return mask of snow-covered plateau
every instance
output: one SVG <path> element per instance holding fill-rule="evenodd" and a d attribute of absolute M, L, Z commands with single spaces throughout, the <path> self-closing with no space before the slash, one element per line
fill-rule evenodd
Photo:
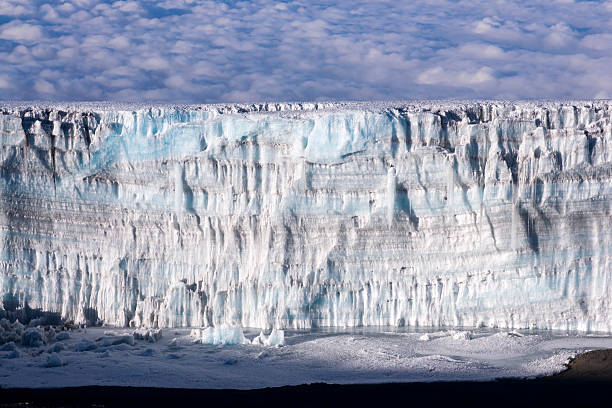
<path fill-rule="evenodd" d="M 38 105 L 0 104 L 0 293 L 6 313 L 26 306 L 60 314 L 64 320 L 136 327 L 202 327 L 200 336 L 214 339 L 223 328 L 294 329 L 370 326 L 448 326 L 575 330 L 612 333 L 612 102 L 582 102 L 465 102 L 218 105 L 185 107 L 113 105 Z"/>
<path fill-rule="evenodd" d="M 208 344 L 194 340 L 189 328 L 161 329 L 158 336 L 145 338 L 143 330 L 96 328 L 62 331 L 51 334 L 51 330 L 28 328 L 23 332 L 39 333 L 38 341 L 20 345 L 10 342 L 0 347 L 0 388 L 21 387 L 38 388 L 99 385 L 224 389 L 250 389 L 320 382 L 341 384 L 346 383 L 426 382 L 439 381 L 488 381 L 500 378 L 529 378 L 550 375 L 564 370 L 569 359 L 586 350 L 612 347 L 612 337 L 596 334 L 569 335 L 545 331 L 510 331 L 483 329 L 465 330 L 413 330 L 409 328 L 349 328 L 335 333 L 333 329 L 303 330 L 286 330 L 286 344 L 282 347 L 257 344 L 257 331 L 245 330 L 243 338 L 251 342 L 233 346 Z"/>

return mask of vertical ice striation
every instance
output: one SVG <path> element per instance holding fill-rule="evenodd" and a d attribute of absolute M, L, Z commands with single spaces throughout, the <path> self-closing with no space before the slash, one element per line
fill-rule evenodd
<path fill-rule="evenodd" d="M 525 327 L 612 332 L 612 105 L 606 102 L 562 103 L 429 103 L 417 104 L 284 104 L 189 107 L 83 106 L 24 107 L 5 105 L 0 111 L 0 288 L 3 299 L 60 313 L 66 318 L 84 321 L 93 314 L 109 324 L 145 326 L 195 326 L 271 328 L 374 325 L 472 326 Z"/>
<path fill-rule="evenodd" d="M 391 227 L 393 222 L 395 210 L 396 194 L 396 175 L 394 167 L 389 167 L 387 175 L 386 199 L 387 203 L 387 218 L 388 226 Z"/>

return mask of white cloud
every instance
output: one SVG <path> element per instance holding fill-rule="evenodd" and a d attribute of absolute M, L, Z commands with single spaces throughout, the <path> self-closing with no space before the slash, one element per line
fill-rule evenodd
<path fill-rule="evenodd" d="M 600 51 L 608 51 L 612 50 L 612 33 L 607 33 L 605 34 L 599 34 L 589 35 L 582 39 L 582 43 L 585 47 Z"/>
<path fill-rule="evenodd" d="M 43 38 L 43 29 L 39 26 L 26 23 L 22 23 L 15 21 L 0 26 L 0 38 L 2 39 L 20 42 L 33 42 Z"/>
<path fill-rule="evenodd" d="M 125 13 L 134 13 L 140 11 L 140 5 L 135 1 L 117 1 L 112 4 L 112 6 L 116 8 Z"/>
<path fill-rule="evenodd" d="M 57 56 L 61 58 L 67 59 L 71 59 L 77 57 L 79 53 L 77 48 L 65 48 L 58 51 Z"/>
<path fill-rule="evenodd" d="M 496 80 L 495 79 L 492 68 L 484 67 L 472 72 L 464 71 L 448 71 L 441 67 L 438 66 L 427 70 L 420 74 L 417 78 L 417 82 L 421 84 L 432 85 L 444 85 L 454 87 L 460 87 L 477 85 Z"/>
<path fill-rule="evenodd" d="M 149 57 L 142 60 L 133 60 L 133 66 L 140 67 L 149 70 L 165 70 L 169 68 L 168 62 L 164 59 L 158 56 L 152 56 L 154 57 Z"/>
<path fill-rule="evenodd" d="M 34 89 L 41 94 L 46 94 L 50 95 L 54 94 L 55 90 L 55 87 L 49 82 L 43 79 L 39 79 L 35 81 Z"/>
<path fill-rule="evenodd" d="M 32 2 L 28 0 L 0 0 L 0 16 L 19 16 L 31 14 L 33 7 Z"/>
<path fill-rule="evenodd" d="M 466 43 L 468 44 L 463 44 L 458 47 L 457 52 L 459 54 L 465 58 L 467 57 L 471 58 L 484 59 L 501 59 L 506 58 L 506 54 L 503 49 L 497 46 L 489 44 L 477 43 Z M 452 51 L 447 49 L 444 51 Z"/>
<path fill-rule="evenodd" d="M 182 76 L 178 75 L 174 75 L 169 77 L 164 81 L 164 83 L 167 87 L 174 88 L 182 89 L 186 88 L 189 84 Z"/>
<path fill-rule="evenodd" d="M 118 49 L 120 50 L 129 48 L 130 44 L 130 40 L 126 37 L 121 35 L 120 35 L 113 37 L 109 42 L 108 40 L 107 45 L 113 48 Z"/>
<path fill-rule="evenodd" d="M 60 5 L 54 8 L 62 13 L 66 14 L 70 14 L 74 12 L 76 9 L 76 7 L 72 4 L 69 2 L 65 2 Z"/>
<path fill-rule="evenodd" d="M 93 0 L 71 0 L 72 3 L 77 6 L 83 8 L 89 8 L 96 2 Z"/>
<path fill-rule="evenodd" d="M 8 78 L 4 76 L 0 76 L 0 89 L 6 89 L 11 88 L 11 83 L 8 79 Z"/>
<path fill-rule="evenodd" d="M 83 10 L 79 10 L 72 14 L 69 18 L 72 21 L 88 21 L 92 18 L 90 14 L 87 11 Z"/>
<path fill-rule="evenodd" d="M 118 79 L 107 80 L 109 81 L 104 81 L 102 82 L 108 84 L 110 87 L 123 89 L 130 88 L 133 84 L 131 80 L 124 78 L 116 78 Z"/>
<path fill-rule="evenodd" d="M 40 7 L 40 11 L 42 14 L 42 19 L 47 21 L 50 22 L 56 22 L 60 19 L 59 15 L 53 6 L 52 6 L 48 4 L 44 4 Z"/>

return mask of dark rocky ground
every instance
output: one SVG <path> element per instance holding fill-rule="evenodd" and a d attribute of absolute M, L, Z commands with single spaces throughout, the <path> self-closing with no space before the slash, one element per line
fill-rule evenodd
<path fill-rule="evenodd" d="M 606 349 L 591 351 L 580 355 L 569 364 L 569 369 L 552 377 L 555 380 L 571 380 L 594 381 L 602 381 L 609 382 L 610 388 L 610 402 L 612 407 L 612 349 Z"/>
<path fill-rule="evenodd" d="M 272 406 L 301 407 L 347 406 L 396 407 L 480 406 L 497 407 L 548 407 L 552 406 L 599 407 L 612 407 L 612 350 L 596 350 L 579 356 L 569 364 L 568 370 L 551 377 L 528 380 L 510 380 L 483 382 L 398 383 L 394 384 L 350 385 L 316 384 L 242 391 L 238 390 L 208 390 L 119 387 L 84 387 L 45 389 L 0 389 L 0 407 L 10 407 L 25 406 L 29 407 L 116 406 L 147 406 L 268 407 Z"/>

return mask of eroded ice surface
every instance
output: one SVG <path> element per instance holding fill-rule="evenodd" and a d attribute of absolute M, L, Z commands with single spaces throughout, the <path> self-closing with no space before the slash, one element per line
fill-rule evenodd
<path fill-rule="evenodd" d="M 219 346 L 195 342 L 188 329 L 165 329 L 157 342 L 138 340 L 124 329 L 94 328 L 71 332 L 70 338 L 40 347 L 17 347 L 13 350 L 0 349 L 0 387 L 56 387 L 96 385 L 197 388 L 237 388 L 246 389 L 320 382 L 335 383 L 363 383 L 429 381 L 491 380 L 496 378 L 545 376 L 562 371 L 569 358 L 585 350 L 612 347 L 610 336 L 557 334 L 550 332 L 471 330 L 451 330 L 420 332 L 398 332 L 393 328 L 359 329 L 347 332 L 305 331 L 287 331 L 283 347 L 269 347 L 253 344 Z M 246 330 L 246 340 L 254 340 L 257 332 Z"/>
<path fill-rule="evenodd" d="M 214 327 L 303 328 L 330 326 L 477 326 L 612 331 L 612 209 L 612 105 L 607 102 L 522 103 L 429 103 L 417 104 L 291 104 L 193 107 L 81 106 L 30 107 L 5 104 L 0 113 L 0 289 L 5 300 L 60 313 L 65 318 L 81 322 L 98 318 L 108 324 L 154 327 Z"/>

